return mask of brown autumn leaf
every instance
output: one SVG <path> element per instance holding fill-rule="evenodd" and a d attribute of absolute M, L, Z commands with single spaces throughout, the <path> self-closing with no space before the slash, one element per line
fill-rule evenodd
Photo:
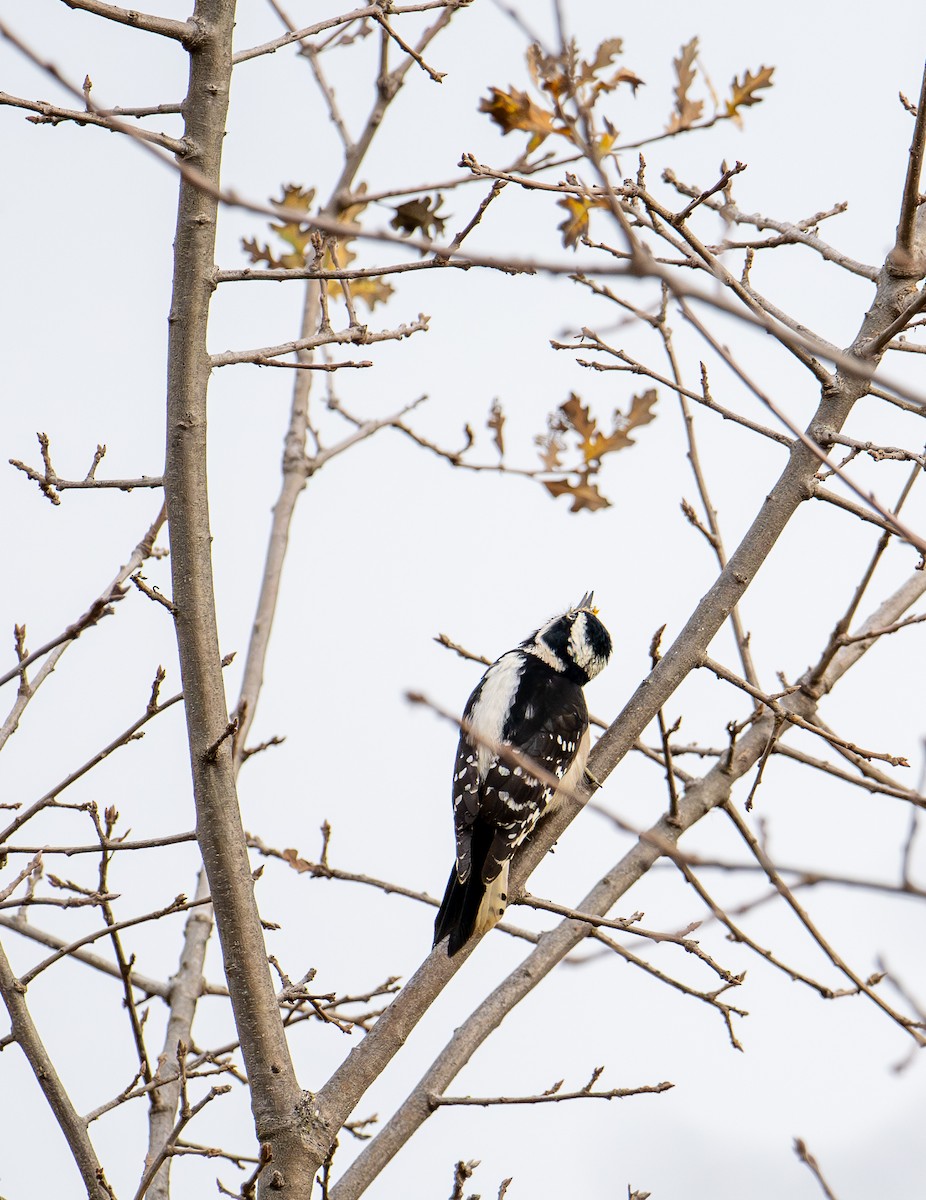
<path fill-rule="evenodd" d="M 628 68 L 622 67 L 608 80 L 599 82 L 598 86 L 599 90 L 608 92 L 614 90 L 620 85 L 625 83 L 629 85 L 632 91 L 636 93 L 637 88 L 641 86 L 645 86 L 645 81 Z"/>
<path fill-rule="evenodd" d="M 589 214 L 591 203 L 584 197 L 569 195 L 558 201 L 556 205 L 566 210 L 567 216 L 556 228 L 562 233 L 563 246 L 576 248 L 581 238 L 587 237 L 589 226 Z"/>
<path fill-rule="evenodd" d="M 261 244 L 255 239 L 242 239 L 242 248 L 253 264 L 265 264 L 269 267 L 291 269 L 305 266 L 308 258 L 306 250 L 311 240 L 311 233 L 307 226 L 297 220 L 270 222 L 270 228 L 290 249 L 276 253 L 268 244 Z M 280 206 L 302 210 L 307 214 L 315 194 L 314 189 L 304 189 L 294 183 L 283 187 L 280 199 L 275 201 Z"/>
<path fill-rule="evenodd" d="M 405 234 L 413 234 L 419 231 L 426 237 L 433 237 L 443 235 L 446 217 L 438 214 L 443 201 L 442 195 L 438 194 L 434 197 L 424 196 L 407 201 L 394 209 L 395 214 L 390 223 L 391 227 Z"/>
<path fill-rule="evenodd" d="M 655 417 L 653 410 L 658 398 L 656 390 L 652 388 L 637 396 L 633 396 L 628 414 L 624 414 L 616 409 L 613 420 L 613 431 L 606 436 L 596 430 L 584 441 L 583 450 L 587 462 L 601 459 L 605 454 L 623 449 L 635 442 L 629 435 L 631 430 L 650 423 Z"/>
<path fill-rule="evenodd" d="M 297 220 L 289 220 L 284 222 L 270 222 L 270 229 L 291 247 L 300 261 L 300 265 L 306 265 L 306 248 L 311 238 L 311 233 L 305 224 Z M 282 207 L 304 211 L 307 216 L 315 195 L 315 189 L 305 189 L 296 184 L 289 184 L 283 188 L 281 198 L 277 203 Z"/>
<path fill-rule="evenodd" d="M 582 441 L 583 449 L 598 432 L 596 420 L 591 416 L 589 408 L 583 405 L 580 398 L 573 391 L 569 397 L 558 409 L 567 423 L 567 427 L 575 431 Z"/>
<path fill-rule="evenodd" d="M 546 54 L 539 44 L 535 43 L 528 47 L 526 57 L 529 72 L 535 87 L 546 91 L 556 99 L 569 92 L 569 79 L 564 66 L 562 55 Z"/>
<path fill-rule="evenodd" d="M 242 249 L 252 264 L 259 265 L 265 265 L 272 269 L 305 265 L 298 261 L 295 255 L 278 257 L 274 253 L 268 244 L 261 244 L 255 239 L 242 238 Z M 287 263 L 282 260 L 291 257 L 294 261 Z"/>
<path fill-rule="evenodd" d="M 576 247 L 580 240 L 588 235 L 590 210 L 597 208 L 608 208 L 608 202 L 604 199 L 596 199 L 581 196 L 567 195 L 561 200 L 557 201 L 557 205 L 567 211 L 567 218 L 556 227 L 562 232 L 563 247 Z M 614 130 L 615 137 L 607 147 L 601 151 L 606 153 L 617 136 Z"/>
<path fill-rule="evenodd" d="M 384 280 L 374 277 L 367 277 L 350 281 L 351 296 L 355 299 L 363 300 L 372 313 L 377 303 L 385 303 L 394 293 L 394 287 Z"/>
<path fill-rule="evenodd" d="M 503 430 L 506 419 L 500 401 L 496 398 L 492 404 L 486 426 L 493 432 L 493 440 L 500 457 L 504 457 L 504 449 Z"/>
<path fill-rule="evenodd" d="M 623 52 L 623 40 L 619 38 L 610 38 L 600 44 L 593 59 L 586 61 L 579 61 L 576 70 L 576 81 L 581 86 L 591 88 L 594 94 L 592 104 L 600 93 L 613 91 L 623 83 L 629 84 L 634 92 L 645 82 L 627 67 L 620 67 L 609 77 L 604 77 L 603 73 L 612 65 L 613 59 Z"/>
<path fill-rule="evenodd" d="M 678 82 L 674 90 L 675 109 L 670 116 L 666 132 L 674 133 L 688 128 L 700 118 L 703 112 L 703 101 L 690 99 L 688 93 L 697 73 L 696 61 L 698 50 L 698 38 L 694 37 L 680 49 L 679 56 L 672 60 Z"/>
<path fill-rule="evenodd" d="M 746 107 L 761 103 L 763 98 L 756 94 L 759 90 L 768 88 L 772 86 L 772 75 L 775 68 L 762 66 L 754 76 L 747 69 L 741 82 L 735 76 L 731 85 L 731 97 L 726 104 L 726 116 L 735 117 L 741 107 Z"/>
<path fill-rule="evenodd" d="M 581 63 L 581 76 L 593 76 L 609 66 L 615 58 L 623 52 L 623 39 L 619 37 L 606 39 L 600 43 L 592 60 Z"/>
<path fill-rule="evenodd" d="M 571 139 L 570 130 L 554 124 L 554 114 L 534 102 L 528 94 L 513 88 L 509 93 L 492 86 L 490 98 L 482 98 L 478 110 L 486 113 L 501 127 L 503 135 L 516 130 L 532 133 L 527 148 L 528 153 L 533 152 L 550 134 L 557 133 Z"/>
<path fill-rule="evenodd" d="M 554 471 L 561 468 L 561 456 L 565 449 L 563 435 L 566 427 L 561 415 L 558 410 L 547 416 L 547 429 L 546 433 L 535 436 L 534 442 L 537 447 L 545 471 Z"/>
<path fill-rule="evenodd" d="M 596 484 L 589 482 L 588 477 L 583 475 L 577 484 L 571 483 L 566 479 L 542 481 L 547 490 L 555 497 L 568 494 L 572 501 L 570 511 L 575 513 L 585 509 L 592 512 L 611 506 L 611 502 L 599 492 Z"/>
<path fill-rule="evenodd" d="M 298 872 L 302 873 L 313 870 L 313 865 L 300 857 L 296 849 L 290 848 L 283 851 L 281 857 L 285 861 L 294 869 Z"/>
<path fill-rule="evenodd" d="M 352 279 L 348 281 L 351 297 L 356 300 L 362 300 L 372 313 L 376 304 L 387 301 L 394 293 L 393 286 L 381 278 L 371 276 Z M 330 238 L 325 240 L 325 248 L 320 262 L 321 269 L 328 271 L 344 270 L 356 259 L 356 255 L 350 248 L 347 239 L 338 239 Z M 329 280 L 327 285 L 330 295 L 343 295 L 343 287 L 339 280 Z"/>
<path fill-rule="evenodd" d="M 385 303 L 394 293 L 393 286 L 381 278 L 372 276 L 357 278 L 347 281 L 351 296 L 355 300 L 362 300 L 372 312 L 377 303 Z M 357 257 L 350 245 L 352 238 L 326 237 L 320 265 L 326 271 L 345 270 Z M 340 207 L 336 214 L 338 220 L 346 224 L 355 224 L 368 203 L 364 196 L 367 184 L 361 183 L 347 204 Z M 344 295 L 344 288 L 339 280 L 330 280 L 327 285 L 330 295 Z"/>
<path fill-rule="evenodd" d="M 544 470 L 549 471 L 560 469 L 561 465 L 561 456 L 565 448 L 560 434 L 551 431 L 546 434 L 536 436 L 534 440 L 541 458 Z"/>
<path fill-rule="evenodd" d="M 605 132 L 599 137 L 597 147 L 598 154 L 602 156 L 607 155 L 611 151 L 619 136 L 619 132 L 609 119 L 604 118 Z"/>

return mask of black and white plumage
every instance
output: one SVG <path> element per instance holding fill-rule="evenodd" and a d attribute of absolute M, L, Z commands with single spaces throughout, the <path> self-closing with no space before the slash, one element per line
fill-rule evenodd
<path fill-rule="evenodd" d="M 436 921 L 434 944 L 449 936 L 448 955 L 454 955 L 474 933 L 483 933 L 498 923 L 507 906 L 509 865 L 515 851 L 559 798 L 559 789 L 535 778 L 503 751 L 506 745 L 560 781 L 561 788 L 572 791 L 581 780 L 589 750 L 588 713 L 582 687 L 605 667 L 611 652 L 611 638 L 592 606 L 593 594 L 588 592 L 575 607 L 547 622 L 521 645 L 501 656 L 486 672 L 466 704 L 453 778 L 453 800 L 457 856 Z"/>

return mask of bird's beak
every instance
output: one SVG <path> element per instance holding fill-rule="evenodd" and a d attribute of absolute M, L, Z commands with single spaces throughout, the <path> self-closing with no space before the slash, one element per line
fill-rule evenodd
<path fill-rule="evenodd" d="M 588 591 L 582 598 L 576 607 L 577 610 L 586 609 L 590 610 L 593 614 L 597 615 L 598 609 L 594 607 L 593 603 L 594 595 L 594 591 Z"/>

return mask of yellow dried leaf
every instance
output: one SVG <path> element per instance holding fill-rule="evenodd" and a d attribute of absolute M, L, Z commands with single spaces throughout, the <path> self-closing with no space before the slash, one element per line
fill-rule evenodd
<path fill-rule="evenodd" d="M 585 198 L 570 195 L 557 202 L 558 206 L 566 210 L 568 217 L 556 227 L 561 231 L 564 247 L 576 247 L 580 239 L 587 236 L 589 223 L 589 203 Z"/>
<path fill-rule="evenodd" d="M 619 132 L 607 118 L 604 119 L 605 133 L 599 138 L 597 148 L 599 155 L 603 156 L 608 154 L 612 149 L 616 142 L 619 136 Z"/>
<path fill-rule="evenodd" d="M 582 65 L 593 74 L 609 66 L 614 58 L 623 52 L 623 38 L 616 37 L 604 40 L 597 49 L 594 60 Z"/>
<path fill-rule="evenodd" d="M 312 865 L 308 862 L 300 857 L 297 850 L 293 848 L 287 848 L 282 853 L 281 857 L 285 861 L 294 869 L 300 873 L 312 870 Z"/>
<path fill-rule="evenodd" d="M 591 511 L 596 511 L 610 506 L 611 502 L 599 492 L 597 485 L 589 482 L 587 478 L 584 478 L 574 485 L 565 479 L 547 481 L 543 481 L 545 487 L 554 496 L 568 495 L 571 499 L 571 512 L 578 512 L 584 509 Z"/>
<path fill-rule="evenodd" d="M 681 47 L 678 57 L 672 60 L 678 82 L 674 90 L 675 109 L 670 116 L 666 132 L 678 132 L 689 127 L 701 117 L 703 110 L 703 101 L 690 99 L 688 92 L 695 78 L 697 69 L 696 64 L 698 49 L 698 38 L 696 37 Z"/>
<path fill-rule="evenodd" d="M 311 239 L 311 231 L 299 220 L 290 220 L 285 222 L 271 222 L 270 227 L 280 238 L 290 246 L 295 253 L 284 255 L 280 261 L 287 266 L 306 266 L 306 248 Z M 315 189 L 304 189 L 296 184 L 288 184 L 283 189 L 281 198 L 277 203 L 282 207 L 301 210 L 307 214 L 315 196 Z"/>
<path fill-rule="evenodd" d="M 395 292 L 393 286 L 384 280 L 376 277 L 366 277 L 348 281 L 351 296 L 357 300 L 362 300 L 371 312 L 377 303 L 384 302 Z M 328 238 L 325 243 L 325 248 L 320 265 L 323 270 L 334 271 L 345 269 L 356 258 L 356 254 L 351 250 L 346 239 L 338 239 Z M 339 280 L 330 280 L 327 285 L 330 295 L 343 295 L 343 287 Z M 354 205 L 358 210 L 365 205 Z"/>
<path fill-rule="evenodd" d="M 394 287 L 384 280 L 372 277 L 349 280 L 350 293 L 353 299 L 363 301 L 371 312 L 377 303 L 385 303 L 394 293 Z M 338 283 L 338 291 L 344 291 Z"/>
<path fill-rule="evenodd" d="M 597 434 L 597 422 L 591 417 L 589 408 L 583 405 L 580 398 L 574 393 L 570 393 L 569 398 L 559 407 L 559 411 L 563 416 L 569 427 L 577 433 L 584 443 L 588 443 L 590 439 Z"/>
<path fill-rule="evenodd" d="M 534 440 L 540 455 L 544 471 L 554 471 L 561 467 L 561 456 L 564 450 L 564 445 L 561 434 L 552 429 L 545 434 L 536 436 Z"/>
<path fill-rule="evenodd" d="M 480 100 L 479 111 L 487 113 L 501 128 L 504 135 L 515 130 L 532 133 L 527 148 L 529 153 L 536 149 L 550 134 L 557 133 L 570 137 L 569 130 L 554 125 L 554 114 L 535 103 L 528 94 L 513 88 L 510 93 L 493 87 L 491 97 Z"/>
<path fill-rule="evenodd" d="M 535 86 L 546 91 L 556 99 L 569 92 L 569 80 L 561 55 L 546 54 L 538 44 L 534 43 L 528 48 L 527 55 L 528 68 Z"/>
<path fill-rule="evenodd" d="M 596 430 L 585 441 L 583 446 L 586 462 L 599 461 L 607 453 L 617 451 L 634 444 L 634 439 L 629 436 L 631 430 L 651 422 L 654 418 L 653 408 L 658 398 L 656 390 L 651 388 L 641 395 L 632 397 L 630 409 L 626 415 L 617 410 L 614 415 L 612 433 L 605 435 Z"/>
<path fill-rule="evenodd" d="M 658 395 L 654 387 L 645 392 L 632 398 L 631 407 L 626 419 L 628 429 L 636 428 L 649 423 L 654 419 L 655 415 L 652 411 L 658 399 Z"/>
<path fill-rule="evenodd" d="M 768 88 L 772 86 L 772 75 L 775 68 L 762 66 L 754 76 L 747 69 L 741 82 L 735 76 L 731 85 L 731 96 L 726 105 L 726 116 L 735 117 L 740 107 L 746 107 L 761 103 L 763 98 L 756 94 L 759 90 Z"/>
<path fill-rule="evenodd" d="M 561 231 L 564 247 L 575 247 L 581 238 L 586 237 L 588 233 L 590 211 L 594 208 L 602 208 L 607 207 L 607 200 L 570 195 L 566 195 L 562 200 L 557 201 L 557 205 L 567 211 L 567 218 L 556 227 Z"/>
<path fill-rule="evenodd" d="M 278 268 L 284 264 L 275 256 L 267 244 L 262 245 L 255 239 L 243 238 L 242 243 L 242 249 L 253 264 L 264 264 L 271 268 Z"/>
<path fill-rule="evenodd" d="M 603 73 L 612 65 L 612 60 L 624 51 L 622 38 L 611 38 L 604 41 L 599 45 L 594 58 L 588 61 L 579 61 L 575 69 L 576 83 L 580 86 L 590 88 L 592 92 L 591 102 L 594 103 L 600 93 L 614 91 L 621 83 L 628 83 L 635 92 L 637 87 L 643 85 L 644 81 L 627 67 L 620 67 L 609 77 L 603 77 Z"/>
<path fill-rule="evenodd" d="M 620 84 L 627 83 L 635 94 L 638 87 L 645 85 L 645 81 L 634 72 L 628 68 L 620 68 L 610 79 L 599 84 L 599 89 L 605 91 L 611 91 L 617 88 Z"/>

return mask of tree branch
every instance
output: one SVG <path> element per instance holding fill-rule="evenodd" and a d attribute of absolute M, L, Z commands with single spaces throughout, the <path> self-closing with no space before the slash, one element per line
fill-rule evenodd
<path fill-rule="evenodd" d="M 35 1026 L 27 1007 L 25 997 L 26 989 L 15 976 L 4 951 L 0 945 L 0 991 L 12 1022 L 12 1036 L 24 1053 L 66 1139 L 83 1181 L 90 1200 L 113 1200 L 113 1193 L 106 1182 L 105 1175 L 89 1137 L 84 1123 L 74 1107 Z"/>
<path fill-rule="evenodd" d="M 206 469 L 206 399 L 210 365 L 206 338 L 213 275 L 220 167 L 229 92 L 234 5 L 227 0 L 198 0 L 193 17 L 204 33 L 191 52 L 190 86 L 185 107 L 185 134 L 193 148 L 189 165 L 211 185 L 206 192 L 184 174 L 180 189 L 168 355 L 167 455 L 164 475 L 171 544 L 172 593 L 185 702 L 199 840 L 212 897 L 235 1020 L 247 1071 L 258 1141 L 268 1144 L 273 1166 L 260 1177 L 262 1193 L 272 1187 L 280 1199 L 309 1195 L 312 1179 L 298 1127 L 300 1095 L 267 962 L 236 793 L 231 739 L 219 742 L 228 724 L 216 621 Z"/>
<path fill-rule="evenodd" d="M 331 1191 L 331 1200 L 355 1200 L 432 1113 L 429 1095 L 441 1094 L 507 1014 L 526 996 L 587 936 L 588 925 L 567 919 L 541 938 L 536 950 L 472 1012 L 381 1132 L 371 1141 Z M 576 906 L 581 912 L 603 915 L 701 818 L 728 799 L 734 781 L 742 777 L 762 756 L 776 717 L 762 717 L 738 740 L 732 753 L 684 791 L 675 820 L 664 817 L 638 839 L 635 845 Z M 437 947 L 366 1038 L 315 1098 L 321 1116 L 335 1129 L 342 1107 L 347 1114 L 406 1038 L 415 1022 L 412 1014 L 428 1005 L 475 946 L 475 938 L 451 960 Z M 510 895 L 517 896 L 531 872 L 578 810 L 577 801 L 564 796 L 560 809 L 545 821 L 512 865 Z M 879 628 L 899 618 L 926 590 L 926 572 L 919 572 L 906 582 L 865 623 L 862 629 Z M 838 651 L 822 679 L 820 695 L 830 690 L 871 644 L 860 640 Z M 782 703 L 812 716 L 816 701 L 798 691 Z M 601 752 L 602 738 L 592 752 L 588 766 L 597 779 L 600 765 L 607 765 L 608 748 Z M 926 1038 L 907 1025 L 907 1032 L 920 1044 L 926 1044 Z M 620 728 L 620 718 L 610 729 Z"/>
<path fill-rule="evenodd" d="M 200 27 L 195 18 L 184 22 L 144 13 L 131 9 L 125 9 L 101 0 L 63 0 L 67 7 L 101 17 L 114 22 L 176 40 L 189 49 L 196 43 L 201 33 Z"/>

